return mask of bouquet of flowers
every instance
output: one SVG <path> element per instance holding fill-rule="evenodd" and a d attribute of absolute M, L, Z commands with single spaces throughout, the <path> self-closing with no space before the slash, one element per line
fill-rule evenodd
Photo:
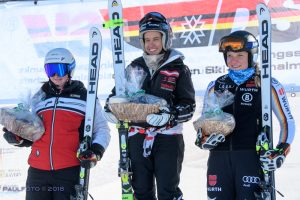
<path fill-rule="evenodd" d="M 193 122 L 194 127 L 196 131 L 200 128 L 202 129 L 203 133 L 209 135 L 213 133 L 220 133 L 226 135 L 230 134 L 233 130 L 235 126 L 235 121 L 234 116 L 230 114 L 222 111 L 222 108 L 233 103 L 234 97 L 232 93 L 227 90 L 223 91 L 225 92 L 219 93 L 215 92 L 210 94 L 205 98 L 204 103 L 202 114 L 197 120 Z"/>

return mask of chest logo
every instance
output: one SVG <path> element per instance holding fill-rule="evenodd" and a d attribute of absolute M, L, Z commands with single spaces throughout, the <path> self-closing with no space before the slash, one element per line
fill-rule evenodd
<path fill-rule="evenodd" d="M 251 102 L 253 99 L 253 97 L 251 93 L 246 93 L 242 95 L 242 100 L 247 103 Z"/>

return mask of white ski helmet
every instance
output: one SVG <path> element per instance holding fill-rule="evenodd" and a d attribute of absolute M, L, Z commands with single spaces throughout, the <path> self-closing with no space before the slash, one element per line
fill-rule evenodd
<path fill-rule="evenodd" d="M 76 64 L 75 60 L 71 52 L 68 50 L 64 48 L 56 48 L 51 50 L 45 55 L 44 65 L 45 69 L 48 76 L 49 77 L 53 76 L 54 74 L 59 72 L 63 74 L 68 74 L 70 78 L 72 77 Z M 57 64 L 64 64 L 66 65 L 62 65 L 66 68 L 55 69 L 57 68 Z"/>
<path fill-rule="evenodd" d="M 144 40 L 144 34 L 149 31 L 158 31 L 163 34 L 162 35 L 162 45 L 164 50 L 166 51 L 171 47 L 173 34 L 172 31 L 171 27 L 164 16 L 161 14 L 157 12 L 148 12 L 139 22 L 139 32 L 140 42 L 143 50 L 145 51 Z"/>

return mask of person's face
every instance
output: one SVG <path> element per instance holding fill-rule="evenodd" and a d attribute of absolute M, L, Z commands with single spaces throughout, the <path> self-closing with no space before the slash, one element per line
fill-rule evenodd
<path fill-rule="evenodd" d="M 67 82 L 69 80 L 68 75 L 67 73 L 65 76 L 61 77 L 56 74 L 54 76 L 50 77 L 50 80 L 56 85 L 58 89 L 63 89 L 64 86 Z"/>
<path fill-rule="evenodd" d="M 163 49 L 162 44 L 162 34 L 160 32 L 156 31 L 149 31 L 144 34 L 144 36 L 145 50 L 147 54 L 152 55 L 158 55 L 162 50 Z"/>
<path fill-rule="evenodd" d="M 227 54 L 227 66 L 232 70 L 238 70 L 247 69 L 248 67 L 248 52 L 244 51 L 240 52 L 236 52 L 228 51 Z"/>

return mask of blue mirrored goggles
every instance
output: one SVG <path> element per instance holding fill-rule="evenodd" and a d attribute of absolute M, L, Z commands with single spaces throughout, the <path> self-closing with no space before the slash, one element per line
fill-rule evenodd
<path fill-rule="evenodd" d="M 68 64 L 60 63 L 49 63 L 44 65 L 45 71 L 48 77 L 52 77 L 56 74 L 60 77 L 61 77 L 65 76 L 68 72 Z"/>

